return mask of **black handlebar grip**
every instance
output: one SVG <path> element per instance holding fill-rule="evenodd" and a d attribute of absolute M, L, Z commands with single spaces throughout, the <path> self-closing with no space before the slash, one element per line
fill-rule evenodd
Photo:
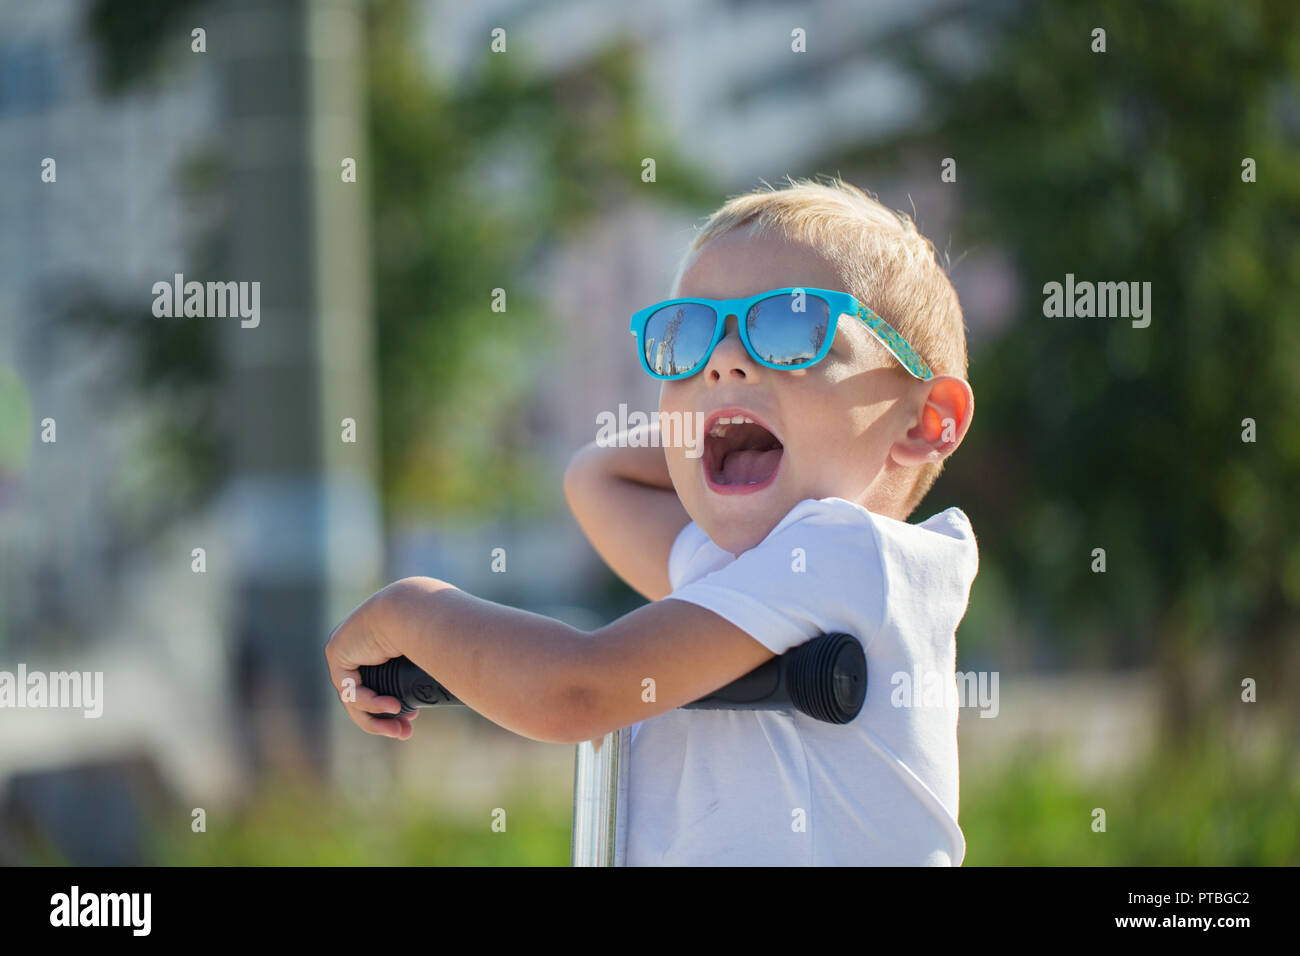
<path fill-rule="evenodd" d="M 395 697 L 402 706 L 400 715 L 407 715 L 414 712 L 415 708 L 445 704 L 462 704 L 459 700 L 434 679 L 404 656 L 389 660 L 379 665 L 361 665 L 359 669 L 362 685 L 383 696 Z M 399 716 L 390 714 L 377 714 L 378 717 Z"/>
<path fill-rule="evenodd" d="M 831 633 L 814 638 L 771 660 L 706 697 L 685 705 L 689 709 L 726 710 L 779 710 L 792 709 L 825 723 L 846 724 L 858 715 L 865 699 L 868 675 L 864 652 L 857 639 L 845 633 Z M 359 669 L 363 685 L 381 695 L 395 697 L 402 705 L 401 715 L 411 714 L 415 708 L 460 703 L 447 689 L 404 656 L 378 665 L 362 665 Z M 376 714 L 383 719 L 398 715 Z"/>
<path fill-rule="evenodd" d="M 814 638 L 773 659 L 711 694 L 685 706 L 690 709 L 727 710 L 747 709 L 762 710 L 794 710 L 820 721 L 836 724 L 847 724 L 858 715 L 864 702 L 867 688 L 867 665 L 862 646 L 855 637 L 842 633 L 831 633 Z"/>

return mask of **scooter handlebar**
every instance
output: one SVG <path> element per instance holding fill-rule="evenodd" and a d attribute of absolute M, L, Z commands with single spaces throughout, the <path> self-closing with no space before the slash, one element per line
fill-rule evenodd
<path fill-rule="evenodd" d="M 861 644 L 855 637 L 840 632 L 818 636 L 767 662 L 711 694 L 684 706 L 689 709 L 724 710 L 793 710 L 823 722 L 845 725 L 858 715 L 865 699 L 867 684 L 867 666 Z M 363 685 L 383 696 L 394 696 L 402 705 L 401 715 L 411 714 L 416 708 L 462 704 L 440 683 L 403 656 L 378 665 L 364 665 L 359 668 Z M 384 718 L 398 715 L 379 714 Z"/>

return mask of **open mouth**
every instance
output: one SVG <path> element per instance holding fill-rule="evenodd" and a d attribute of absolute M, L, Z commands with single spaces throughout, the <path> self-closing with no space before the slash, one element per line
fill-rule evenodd
<path fill-rule="evenodd" d="M 719 416 L 709 429 L 704 440 L 703 465 L 710 485 L 736 492 L 756 490 L 767 485 L 775 477 L 783 452 L 783 446 L 773 433 L 746 415 Z"/>

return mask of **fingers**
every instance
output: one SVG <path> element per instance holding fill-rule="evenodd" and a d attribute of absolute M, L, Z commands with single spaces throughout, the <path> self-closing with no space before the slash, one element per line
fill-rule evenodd
<path fill-rule="evenodd" d="M 400 702 L 397 698 L 390 696 L 382 696 L 370 689 L 357 685 L 356 690 L 356 700 L 350 704 L 369 713 L 379 713 L 398 714 L 402 708 Z"/>
<path fill-rule="evenodd" d="M 413 733 L 412 720 L 416 715 L 415 713 L 403 715 L 396 714 L 386 717 L 381 717 L 349 703 L 345 708 L 349 716 L 358 727 L 370 734 L 393 737 L 402 740 L 408 739 Z"/>
<path fill-rule="evenodd" d="M 394 697 L 381 695 L 362 684 L 361 676 L 358 670 L 342 668 L 330 660 L 329 665 L 332 681 L 338 692 L 340 701 L 347 707 L 356 707 L 369 713 L 398 713 L 401 709 L 401 703 Z"/>
<path fill-rule="evenodd" d="M 362 685 L 359 671 L 338 667 L 331 660 L 330 665 L 331 676 L 349 718 L 359 727 L 368 733 L 406 740 L 413 734 L 411 720 L 414 714 L 399 715 L 402 708 L 401 702 L 395 697 L 382 695 Z M 373 716 L 377 714 L 392 715 L 385 718 Z M 354 696 L 355 700 L 347 699 Z"/>
<path fill-rule="evenodd" d="M 354 719 L 362 729 L 371 734 L 391 737 L 401 740 L 405 740 L 411 737 L 413 733 L 411 722 L 412 715 L 401 716 L 385 719 L 366 714 L 360 714 L 360 720 L 354 715 Z"/>

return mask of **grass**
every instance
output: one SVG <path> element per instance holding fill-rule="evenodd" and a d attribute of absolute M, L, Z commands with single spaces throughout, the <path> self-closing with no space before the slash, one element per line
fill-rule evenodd
<path fill-rule="evenodd" d="M 1300 765 L 1284 749 L 1253 760 L 1238 756 L 1225 743 L 1212 743 L 1181 755 L 1163 754 L 1131 772 L 1092 781 L 1080 778 L 1061 755 L 1023 755 L 1004 770 L 977 780 L 964 779 L 960 819 L 967 841 L 966 865 L 1271 865 L 1300 863 Z M 373 806 L 347 803 L 337 796 L 281 783 L 267 789 L 229 817 L 209 813 L 206 833 L 192 834 L 188 810 L 179 810 L 166 823 L 155 821 L 149 861 L 169 865 L 405 865 L 562 866 L 568 864 L 570 816 L 566 809 L 537 805 L 523 789 L 509 800 L 505 832 L 493 832 L 490 815 L 469 818 L 408 800 Z M 1094 808 L 1105 810 L 1105 832 L 1093 832 Z"/>
<path fill-rule="evenodd" d="M 1019 760 L 1006 771 L 972 785 L 964 779 L 960 819 L 967 841 L 966 865 L 1169 865 L 1173 866 L 1294 865 L 1300 862 L 1300 763 L 1281 748 L 1262 759 L 1240 757 L 1219 741 L 1179 755 L 1164 753 L 1128 774 L 1091 781 L 1078 779 L 1059 754 Z M 1093 832 L 1093 811 L 1105 810 L 1105 832 Z"/>
<path fill-rule="evenodd" d="M 338 797 L 285 784 L 270 787 L 229 818 L 209 813 L 206 833 L 192 833 L 187 810 L 165 825 L 157 820 L 152 834 L 150 860 L 162 865 L 297 866 L 565 866 L 569 863 L 570 813 L 539 807 L 523 792 L 506 801 L 505 830 L 494 830 L 491 813 L 474 818 L 406 800 L 395 805 L 364 806 L 346 803 Z"/>

